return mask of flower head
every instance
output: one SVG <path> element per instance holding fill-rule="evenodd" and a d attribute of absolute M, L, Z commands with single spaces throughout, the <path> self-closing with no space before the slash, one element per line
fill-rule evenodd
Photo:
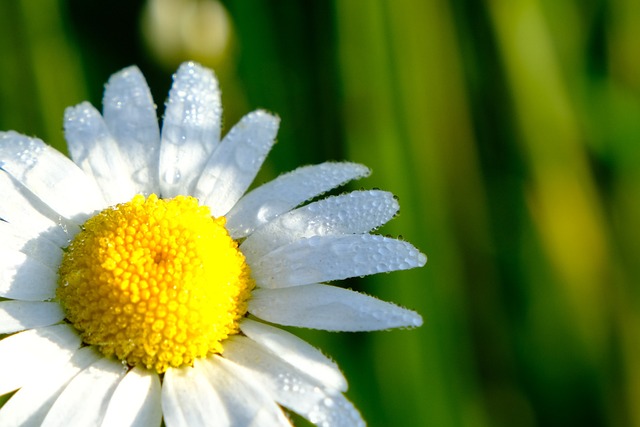
<path fill-rule="evenodd" d="M 220 93 L 213 72 L 194 63 L 184 63 L 174 77 L 161 132 L 147 84 L 138 69 L 132 66 L 112 76 L 105 89 L 103 115 L 86 102 L 66 110 L 65 132 L 72 161 L 39 140 L 12 132 L 0 132 L 0 237 L 0 334 L 9 334 L 0 341 L 0 395 L 17 391 L 0 410 L 0 425 L 161 425 L 174 426 L 221 425 L 290 425 L 282 407 L 295 411 L 319 426 L 350 426 L 364 424 L 355 407 L 343 396 L 348 384 L 334 362 L 299 338 L 267 323 L 339 331 L 360 331 L 419 326 L 422 318 L 412 311 L 325 282 L 425 265 L 426 257 L 408 243 L 369 233 L 395 216 L 399 206 L 390 192 L 358 191 L 306 203 L 329 190 L 368 174 L 367 168 L 353 163 L 328 163 L 303 167 L 247 192 L 275 139 L 280 119 L 262 110 L 247 115 L 220 140 L 221 114 Z"/>

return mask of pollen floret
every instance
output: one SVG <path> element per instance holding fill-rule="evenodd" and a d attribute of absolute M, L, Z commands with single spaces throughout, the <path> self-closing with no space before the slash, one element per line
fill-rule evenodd
<path fill-rule="evenodd" d="M 238 321 L 247 311 L 247 300 L 254 285 L 244 258 L 225 228 L 225 217 L 213 218 L 207 206 L 199 206 L 196 198 L 180 196 L 165 201 L 153 194 L 146 198 L 139 194 L 130 201 L 105 210 L 88 220 L 66 251 L 59 272 L 58 298 L 65 309 L 67 318 L 81 333 L 84 343 L 97 346 L 107 357 L 112 355 L 132 366 L 141 364 L 160 373 L 168 368 L 192 364 L 194 359 L 214 353 L 222 353 L 222 340 L 239 331 Z"/>

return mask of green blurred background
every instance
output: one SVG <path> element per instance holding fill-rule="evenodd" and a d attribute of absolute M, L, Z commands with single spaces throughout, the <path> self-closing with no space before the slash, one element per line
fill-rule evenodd
<path fill-rule="evenodd" d="M 64 108 L 87 99 L 100 107 L 103 84 L 111 73 L 136 63 L 148 79 L 160 112 L 178 62 L 192 58 L 215 69 L 221 81 L 227 129 L 243 114 L 258 107 L 277 112 L 283 120 L 278 142 L 259 180 L 265 180 L 301 165 L 329 160 L 348 160 L 368 164 L 374 174 L 351 187 L 383 187 L 399 196 L 402 213 L 380 232 L 407 238 L 429 256 L 429 263 L 422 269 L 350 281 L 343 284 L 420 311 L 426 323 L 417 330 L 352 334 L 300 331 L 303 336 L 339 361 L 350 382 L 349 394 L 371 426 L 640 426 L 640 67 L 640 2 L 634 0 L 389 0 L 281 1 L 113 0 L 105 3 L 79 0 L 10 0 L 0 2 L 0 127 L 38 136 L 64 151 L 62 120 Z"/>

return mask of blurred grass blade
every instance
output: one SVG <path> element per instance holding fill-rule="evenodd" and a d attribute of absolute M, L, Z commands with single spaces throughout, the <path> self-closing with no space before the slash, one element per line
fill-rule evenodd
<path fill-rule="evenodd" d="M 470 359 L 470 333 L 466 327 L 462 246 L 487 248 L 488 241 L 484 192 L 479 172 L 460 67 L 459 51 L 448 4 L 443 1 L 418 2 L 404 1 L 393 2 L 370 1 L 366 2 L 337 2 L 339 50 L 344 88 L 346 141 L 351 159 L 371 166 L 374 174 L 370 181 L 393 191 L 401 200 L 401 216 L 384 229 L 393 233 L 400 230 L 432 259 L 425 269 L 389 278 L 375 277 L 368 281 L 376 285 L 375 293 L 418 309 L 425 318 L 425 326 L 408 334 L 375 335 L 375 353 L 382 356 L 375 361 L 380 385 L 380 404 L 397 425 L 412 425 L 418 418 L 424 425 L 445 426 L 483 426 L 482 403 L 476 400 L 479 394 Z M 384 411 L 380 420 L 371 420 L 374 425 L 385 425 Z"/>
<path fill-rule="evenodd" d="M 0 69 L 0 87 L 4 94 L 2 98 L 3 129 L 11 128 L 30 135 L 35 135 L 62 151 L 66 151 L 62 130 L 62 120 L 64 108 L 77 103 L 86 98 L 86 94 L 83 75 L 78 55 L 74 51 L 66 32 L 68 25 L 63 18 L 61 0 L 18 0 L 0 4 L 1 26 L 2 51 L 5 58 Z"/>

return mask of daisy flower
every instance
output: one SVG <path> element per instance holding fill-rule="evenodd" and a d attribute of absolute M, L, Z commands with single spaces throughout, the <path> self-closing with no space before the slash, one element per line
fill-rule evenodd
<path fill-rule="evenodd" d="M 357 191 L 322 199 L 317 196 L 370 173 L 366 167 L 351 163 L 327 163 L 302 167 L 247 192 L 275 139 L 280 119 L 260 109 L 243 117 L 221 140 L 221 104 L 218 84 L 213 72 L 195 63 L 184 63 L 175 74 L 161 131 L 147 83 L 134 66 L 113 74 L 105 88 L 102 115 L 87 102 L 66 110 L 64 127 L 71 160 L 39 140 L 13 132 L 0 132 L 0 335 L 0 395 L 15 392 L 0 410 L 0 425 L 101 426 L 272 426 L 291 425 L 283 407 L 320 426 L 355 426 L 365 424 L 356 408 L 344 396 L 348 384 L 335 363 L 315 348 L 277 325 L 340 331 L 366 331 L 419 326 L 423 321 L 417 313 L 325 282 L 422 266 L 427 258 L 409 243 L 369 233 L 395 216 L 399 206 L 391 194 L 383 191 Z"/>

